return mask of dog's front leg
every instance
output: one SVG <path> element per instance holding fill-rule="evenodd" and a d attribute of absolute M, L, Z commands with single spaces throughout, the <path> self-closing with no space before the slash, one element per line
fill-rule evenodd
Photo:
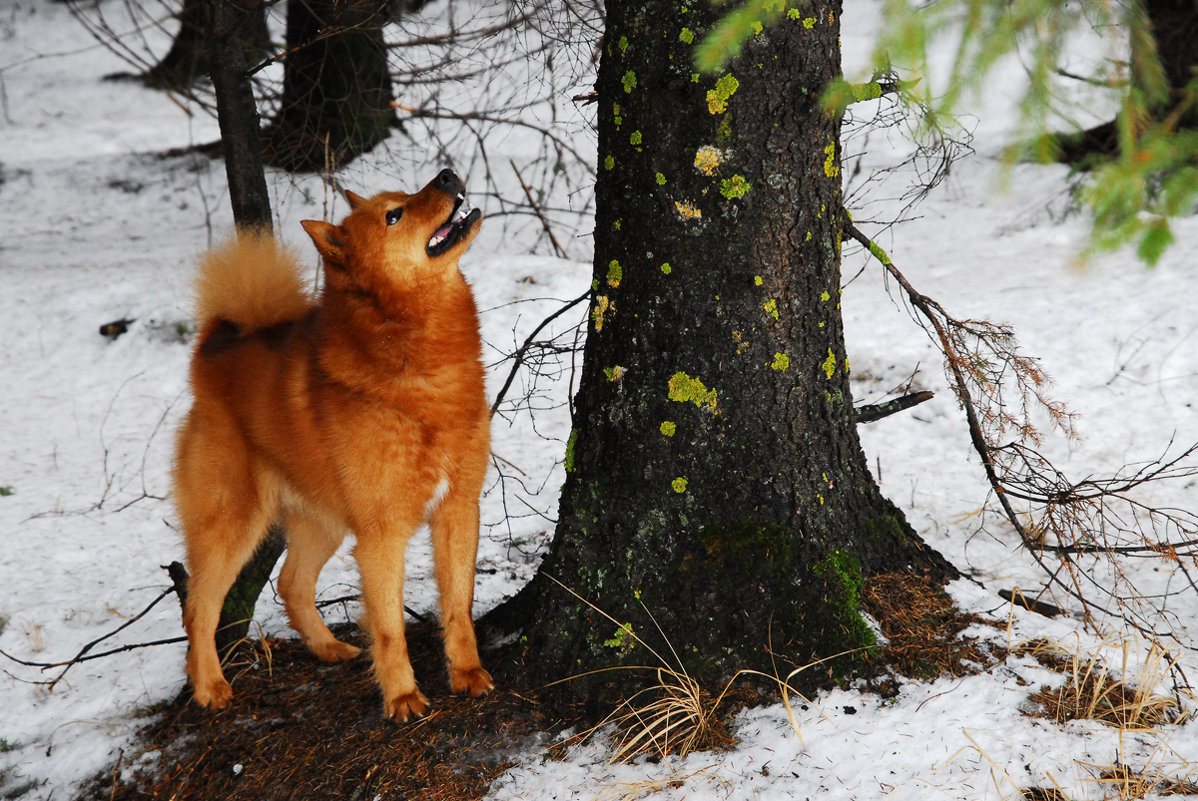
<path fill-rule="evenodd" d="M 441 618 L 445 651 L 449 668 L 450 688 L 453 693 L 465 692 L 472 697 L 483 696 L 495 687 L 489 673 L 481 666 L 472 619 L 475 569 L 479 532 L 478 492 L 472 483 L 464 494 L 452 490 L 431 520 L 436 575 L 441 597 Z"/>
<path fill-rule="evenodd" d="M 403 613 L 404 556 L 411 528 L 403 528 L 401 535 L 394 529 L 380 528 L 359 532 L 355 555 L 359 566 L 366 617 L 366 626 L 371 638 L 371 649 L 376 677 L 383 693 L 385 716 L 403 723 L 412 717 L 425 715 L 430 703 L 417 687 L 406 644 Z"/>

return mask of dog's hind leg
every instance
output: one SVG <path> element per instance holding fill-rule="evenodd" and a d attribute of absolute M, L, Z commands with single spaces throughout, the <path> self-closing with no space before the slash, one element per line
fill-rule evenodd
<path fill-rule="evenodd" d="M 288 509 L 284 514 L 283 520 L 287 538 L 287 555 L 279 577 L 279 591 L 292 627 L 300 634 L 308 648 L 322 661 L 332 662 L 350 659 L 360 654 L 360 649 L 336 639 L 323 620 L 315 605 L 315 585 L 321 569 L 336 550 L 344 538 L 344 529 L 312 512 L 298 509 Z"/>
<path fill-rule="evenodd" d="M 226 594 L 264 536 L 275 512 L 277 493 L 255 481 L 255 473 L 240 455 L 227 449 L 209 449 L 202 437 L 190 435 L 185 428 L 175 472 L 175 492 L 186 545 L 189 576 L 184 622 L 189 641 L 187 667 L 197 704 L 218 708 L 228 705 L 233 691 L 223 674 L 215 642 L 215 633 Z"/>
<path fill-rule="evenodd" d="M 479 525 L 479 508 L 476 493 L 472 497 L 452 490 L 430 519 L 436 576 L 440 593 L 441 615 L 445 651 L 449 667 L 450 686 L 453 693 L 465 692 L 474 697 L 484 695 L 494 687 L 492 676 L 481 666 L 472 619 L 472 610 Z"/>

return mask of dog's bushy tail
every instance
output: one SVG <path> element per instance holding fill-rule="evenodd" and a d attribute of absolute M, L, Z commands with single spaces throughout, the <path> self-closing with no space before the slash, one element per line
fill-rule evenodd
<path fill-rule="evenodd" d="M 300 319 L 310 312 L 313 301 L 300 276 L 300 267 L 296 256 L 276 240 L 270 232 L 259 230 L 243 230 L 224 244 L 209 251 L 200 258 L 198 276 L 195 287 L 197 317 L 202 332 L 209 332 L 222 321 L 234 324 L 241 336 L 279 324 Z"/>

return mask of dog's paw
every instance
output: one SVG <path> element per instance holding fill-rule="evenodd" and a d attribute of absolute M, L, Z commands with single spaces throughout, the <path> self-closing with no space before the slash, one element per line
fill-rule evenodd
<path fill-rule="evenodd" d="M 225 707 L 230 703 L 232 696 L 232 689 L 228 681 L 222 677 L 218 679 L 201 682 L 194 685 L 194 700 L 198 705 L 212 709 L 220 709 Z"/>
<path fill-rule="evenodd" d="M 402 694 L 388 699 L 385 704 L 385 715 L 399 723 L 403 723 L 414 717 L 423 717 L 429 709 L 429 703 L 426 697 L 417 689 L 409 693 Z"/>
<path fill-rule="evenodd" d="M 308 643 L 311 650 L 321 661 L 330 662 L 348 661 L 357 657 L 361 652 L 360 648 L 338 640 L 333 640 L 327 643 L 317 644 Z"/>
<path fill-rule="evenodd" d="M 450 686 L 453 693 L 466 693 L 472 697 L 480 697 L 491 691 L 494 687 L 494 683 L 489 673 L 482 666 L 467 670 L 450 670 Z"/>

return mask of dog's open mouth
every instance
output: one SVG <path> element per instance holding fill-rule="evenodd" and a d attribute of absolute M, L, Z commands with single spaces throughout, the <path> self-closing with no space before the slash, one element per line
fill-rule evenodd
<path fill-rule="evenodd" d="M 464 194 L 460 194 L 456 198 L 454 208 L 448 220 L 440 227 L 436 231 L 427 243 L 426 250 L 429 256 L 438 256 L 453 247 L 468 232 L 481 216 L 481 212 L 477 209 L 471 208 L 467 202 Z"/>

